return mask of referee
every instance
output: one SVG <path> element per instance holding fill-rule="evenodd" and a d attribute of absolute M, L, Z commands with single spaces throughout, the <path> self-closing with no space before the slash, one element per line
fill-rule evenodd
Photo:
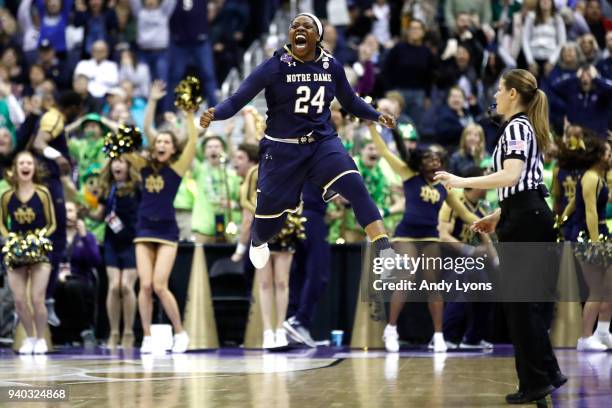
<path fill-rule="evenodd" d="M 462 178 L 446 172 L 438 172 L 435 178 L 443 182 L 447 187 L 487 189 L 497 188 L 501 208 L 492 214 L 477 221 L 473 227 L 476 231 L 486 233 L 496 231 L 500 242 L 555 242 L 553 215 L 543 198 L 548 194 L 543 184 L 543 153 L 549 145 L 548 104 L 545 93 L 538 88 L 536 78 L 526 70 L 514 69 L 503 74 L 496 96 L 497 112 L 506 120 L 500 131 L 500 137 L 493 154 L 495 172 L 487 176 L 468 178 Z M 547 318 L 551 315 L 553 303 L 505 303 L 504 308 L 515 353 L 516 368 L 519 381 L 518 392 L 505 396 L 508 404 L 522 404 L 539 400 L 566 382 L 567 378 L 561 373 L 549 340 Z"/>

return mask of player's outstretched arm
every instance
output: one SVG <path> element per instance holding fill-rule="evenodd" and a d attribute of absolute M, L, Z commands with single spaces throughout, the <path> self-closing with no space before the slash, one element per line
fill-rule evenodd
<path fill-rule="evenodd" d="M 227 99 L 216 106 L 212 120 L 226 120 L 233 116 L 255 97 L 258 93 L 271 83 L 277 77 L 274 75 L 278 70 L 278 60 L 273 57 L 261 64 L 244 80 L 236 92 Z M 201 126 L 206 127 L 202 122 L 201 117 Z"/>
<path fill-rule="evenodd" d="M 343 108 L 353 115 L 362 119 L 380 123 L 382 125 L 389 128 L 394 128 L 396 125 L 396 121 L 393 116 L 386 114 L 382 114 L 377 111 L 368 104 L 356 94 L 349 83 L 343 68 L 340 64 L 334 64 L 336 67 L 336 77 L 338 80 L 336 86 L 336 96 Z"/>

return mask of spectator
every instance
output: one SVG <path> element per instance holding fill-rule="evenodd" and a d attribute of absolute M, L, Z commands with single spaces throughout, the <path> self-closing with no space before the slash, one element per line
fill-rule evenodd
<path fill-rule="evenodd" d="M 34 95 L 34 90 L 42 84 L 46 79 L 45 72 L 41 65 L 34 64 L 30 66 L 28 74 L 28 83 L 22 92 L 22 96 L 27 97 Z"/>
<path fill-rule="evenodd" d="M 568 121 L 572 124 L 579 125 L 592 130 L 603 138 L 607 138 L 608 124 L 612 110 L 612 82 L 600 77 L 596 69 L 592 65 L 579 69 L 576 76 L 555 83 L 552 87 L 559 97 L 566 101 L 566 114 Z"/>
<path fill-rule="evenodd" d="M 499 55 L 503 58 L 506 65 L 515 67 L 519 65 L 519 57 L 524 59 L 524 55 L 521 53 L 522 45 L 522 32 L 524 28 L 524 24 L 527 16 L 531 11 L 535 10 L 537 0 L 523 0 L 522 6 L 520 11 L 513 14 L 511 22 L 509 25 L 500 27 L 498 31 L 497 36 L 499 43 Z"/>
<path fill-rule="evenodd" d="M 557 13 L 553 0 L 538 0 L 536 6 L 535 13 L 529 13 L 525 21 L 525 25 L 522 34 L 522 49 L 530 71 L 537 77 L 547 76 L 553 68 L 558 58 L 561 47 L 566 41 L 565 25 L 561 16 Z"/>
<path fill-rule="evenodd" d="M 386 0 L 375 0 L 375 1 L 371 8 L 366 11 L 366 15 L 372 19 L 372 33 L 378 42 L 386 48 L 390 48 L 391 44 L 390 20 L 391 8 Z"/>
<path fill-rule="evenodd" d="M 89 91 L 89 80 L 87 76 L 83 74 L 75 74 L 72 84 L 73 89 L 76 93 L 80 95 L 83 101 L 85 111 L 92 113 L 99 113 L 102 111 L 103 99 L 95 98 Z"/>
<path fill-rule="evenodd" d="M 449 172 L 465 177 L 469 171 L 475 167 L 479 168 L 483 160 L 488 156 L 485 147 L 485 136 L 483 128 L 477 124 L 473 123 L 467 125 L 463 130 L 459 145 L 459 150 L 452 154 L 449 161 Z"/>
<path fill-rule="evenodd" d="M 125 102 L 128 108 L 135 125 L 141 129 L 144 127 L 144 119 L 146 107 L 146 99 L 134 96 L 134 84 L 128 80 L 124 80 L 120 82 L 120 87 L 124 92 L 125 98 Z"/>
<path fill-rule="evenodd" d="M 146 63 L 152 76 L 165 82 L 168 81 L 168 49 L 170 35 L 169 26 L 169 21 L 178 0 L 130 0 L 131 10 L 137 21 L 137 42 L 140 54 L 140 59 Z M 147 95 L 138 95 L 145 97 Z"/>
<path fill-rule="evenodd" d="M 27 78 L 25 68 L 21 60 L 21 55 L 16 48 L 12 47 L 8 47 L 3 50 L 0 60 L 0 64 L 8 71 L 10 82 L 18 84 L 24 84 Z"/>
<path fill-rule="evenodd" d="M 376 70 L 374 60 L 374 55 L 376 51 L 377 44 L 375 39 L 371 36 L 375 44 L 373 47 L 367 39 L 368 37 L 359 45 L 358 54 L 358 61 L 353 66 L 353 68 L 359 77 L 355 90 L 359 95 L 370 95 L 374 89 L 376 78 Z"/>
<path fill-rule="evenodd" d="M 10 83 L 2 81 L 0 81 L 0 128 L 6 127 L 14 136 L 15 130 L 25 121 L 25 115 L 21 106 L 15 97 L 12 93 Z"/>
<path fill-rule="evenodd" d="M 196 65 L 203 87 L 203 92 L 209 106 L 217 105 L 216 91 L 217 85 L 216 81 L 211 43 L 208 37 L 209 31 L 207 4 L 203 1 L 181 0 L 175 8 L 170 21 L 170 33 L 171 39 L 169 60 L 173 62 L 169 70 L 169 88 L 173 90 L 186 72 L 186 68 L 191 64 Z M 171 95 L 167 94 L 165 105 L 166 109 L 170 108 L 171 102 Z"/>
<path fill-rule="evenodd" d="M 240 185 L 240 181 L 234 170 L 227 167 L 226 157 L 226 142 L 218 136 L 213 135 L 206 138 L 203 143 L 205 159 L 201 162 L 194 164 L 193 176 L 197 186 L 197 193 L 194 197 L 192 227 L 197 241 L 203 243 L 225 240 L 225 228 L 230 221 L 239 223 L 239 214 L 236 207 Z"/>
<path fill-rule="evenodd" d="M 606 29 L 604 23 L 604 18 L 602 14 L 601 5 L 600 0 L 587 0 L 584 15 L 586 21 L 591 32 L 594 36 L 600 49 L 604 49 L 605 45 Z"/>
<path fill-rule="evenodd" d="M 575 41 L 581 36 L 590 32 L 589 26 L 581 13 L 568 7 L 564 7 L 560 10 L 560 14 L 565 24 L 566 30 L 566 36 L 569 41 Z"/>
<path fill-rule="evenodd" d="M 107 6 L 105 0 L 75 0 L 75 7 L 76 11 L 73 24 L 77 27 L 84 27 L 83 56 L 93 56 L 94 52 L 93 48 L 97 42 L 102 41 L 107 44 L 112 50 L 116 42 L 118 27 L 118 20 L 115 11 Z"/>
<path fill-rule="evenodd" d="M 38 13 L 41 21 L 40 26 L 40 30 L 39 45 L 43 40 L 47 39 L 55 50 L 63 56 L 67 50 L 66 37 L 66 30 L 69 23 L 69 19 L 74 0 L 37 0 Z"/>
<path fill-rule="evenodd" d="M 372 20 L 364 14 L 359 6 L 354 2 L 348 4 L 350 22 L 345 31 L 345 38 L 348 44 L 358 44 L 362 42 L 366 35 L 370 34 L 372 31 Z"/>
<path fill-rule="evenodd" d="M 91 232 L 87 231 L 83 220 L 79 218 L 75 202 L 66 201 L 66 230 L 67 244 L 60 264 L 59 281 L 56 291 L 56 309 L 62 323 L 53 333 L 55 338 L 60 338 L 64 341 L 70 341 L 84 337 L 86 333 L 92 330 L 94 322 L 96 279 L 95 271 L 101 264 L 102 260 L 95 237 Z"/>
<path fill-rule="evenodd" d="M 487 108 L 495 102 L 495 94 L 498 89 L 498 85 L 502 74 L 505 70 L 511 68 L 506 65 L 504 60 L 500 55 L 496 46 L 492 45 L 489 49 L 486 60 L 486 64 L 483 71 L 481 85 L 478 96 L 479 104 L 482 107 Z"/>
<path fill-rule="evenodd" d="M 436 120 L 434 126 L 435 142 L 441 145 L 450 152 L 456 150 L 460 140 L 464 127 L 475 121 L 473 115 L 479 113 L 479 109 L 475 103 L 475 98 L 471 98 L 469 110 L 465 108 L 466 104 L 466 99 L 465 94 L 462 88 L 458 86 L 454 86 L 449 90 L 446 103 L 440 106 L 436 109 L 435 116 Z"/>
<path fill-rule="evenodd" d="M 579 38 L 578 43 L 585 63 L 594 65 L 598 63 L 600 56 L 599 47 L 595 38 L 592 34 L 586 34 Z"/>
<path fill-rule="evenodd" d="M 597 68 L 601 75 L 605 78 L 612 80 L 612 31 L 609 31 L 606 35 L 606 50 L 604 55 L 607 55 L 597 64 Z"/>
<path fill-rule="evenodd" d="M 210 38 L 213 45 L 215 64 L 215 71 L 216 77 L 219 82 L 223 81 L 230 70 L 241 65 L 241 60 L 243 52 L 240 45 L 244 40 L 244 34 L 247 29 L 250 8 L 249 3 L 245 0 L 227 0 L 218 2 L 208 2 L 208 16 L 210 24 Z M 329 32 L 325 31 L 326 37 Z"/>
<path fill-rule="evenodd" d="M 139 62 L 134 52 L 130 50 L 125 50 L 121 52 L 119 72 L 119 81 L 127 81 L 131 82 L 134 88 L 134 96 L 141 98 L 146 98 L 148 97 L 151 80 L 149 66 L 143 62 Z"/>
<path fill-rule="evenodd" d="M 95 98 L 102 98 L 106 94 L 108 90 L 118 85 L 119 80 L 119 76 L 117 64 L 115 62 L 108 59 L 108 47 L 106 43 L 100 40 L 95 42 L 92 46 L 92 58 L 88 60 L 83 60 L 78 63 L 75 70 L 75 75 L 83 74 L 89 79 L 88 90 Z"/>
<path fill-rule="evenodd" d="M 22 41 L 22 48 L 26 58 L 28 65 L 34 62 L 36 58 L 36 52 L 40 34 L 40 17 L 36 8 L 33 7 L 33 0 L 22 0 L 19 6 L 17 16 L 20 29 L 23 34 Z"/>
<path fill-rule="evenodd" d="M 565 112 L 565 101 L 560 98 L 550 87 L 554 84 L 565 79 L 575 77 L 578 69 L 582 63 L 580 50 L 578 46 L 575 42 L 569 42 L 563 45 L 558 62 L 555 66 L 546 80 L 542 82 L 540 86 L 546 93 L 548 97 L 550 114 L 550 120 L 556 133 L 562 132 Z"/>
<path fill-rule="evenodd" d="M 56 52 L 51 43 L 48 39 L 45 39 L 40 42 L 38 49 L 38 64 L 44 69 L 46 78 L 53 80 L 57 87 L 61 90 L 66 90 L 69 86 L 69 74 L 65 64 L 57 56 Z"/>
<path fill-rule="evenodd" d="M 487 40 L 483 30 L 476 26 L 468 13 L 464 12 L 457 13 L 455 28 L 447 42 L 441 57 L 442 60 L 446 60 L 456 54 L 459 46 L 462 46 L 468 50 L 471 57 L 470 61 L 476 73 L 480 72 L 483 63 L 484 49 L 487 44 Z"/>
<path fill-rule="evenodd" d="M 421 124 L 424 111 L 428 109 L 431 102 L 430 98 L 434 72 L 436 65 L 434 56 L 428 47 L 424 45 L 425 29 L 424 23 L 419 20 L 412 20 L 407 31 L 403 33 L 402 40 L 390 50 L 386 58 L 382 75 L 386 89 L 395 89 L 399 91 L 406 101 L 411 101 L 406 105 L 405 112 L 414 122 L 418 128 Z"/>
<path fill-rule="evenodd" d="M 477 89 L 478 75 L 472 63 L 472 55 L 467 47 L 461 45 L 457 48 L 455 56 L 442 62 L 437 72 L 437 84 L 438 88 L 446 93 L 453 86 L 458 85 L 462 88 L 463 92 L 470 97 L 477 94 Z"/>
<path fill-rule="evenodd" d="M 68 135 L 78 129 L 80 137 L 71 137 L 68 142 L 70 156 L 75 159 L 78 171 L 79 184 L 85 182 L 83 178 L 88 168 L 94 164 L 101 168 L 106 162 L 106 157 L 103 150 L 104 142 L 104 136 L 109 129 L 100 115 L 96 113 L 90 113 L 79 118 L 73 123 L 66 126 L 65 131 Z M 112 124 L 111 128 L 116 131 L 116 126 Z M 106 119 L 107 124 L 110 122 Z"/>
<path fill-rule="evenodd" d="M 450 31 L 455 30 L 458 24 L 456 20 L 458 19 L 460 14 L 465 14 L 474 21 L 478 22 L 478 25 L 486 24 L 490 24 L 492 19 L 491 6 L 491 0 L 446 0 L 444 11 L 444 17 L 446 24 Z"/>

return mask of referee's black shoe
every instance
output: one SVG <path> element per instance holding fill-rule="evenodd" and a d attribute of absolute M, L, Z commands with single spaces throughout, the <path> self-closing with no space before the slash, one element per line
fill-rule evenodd
<path fill-rule="evenodd" d="M 548 385 L 546 386 L 527 391 L 520 390 L 515 393 L 506 395 L 505 399 L 508 404 L 524 404 L 537 401 L 543 399 L 556 388 L 552 385 Z"/>
<path fill-rule="evenodd" d="M 552 385 L 556 388 L 559 388 L 565 384 L 568 380 L 568 378 L 559 371 L 558 371 L 552 376 L 551 381 Z"/>

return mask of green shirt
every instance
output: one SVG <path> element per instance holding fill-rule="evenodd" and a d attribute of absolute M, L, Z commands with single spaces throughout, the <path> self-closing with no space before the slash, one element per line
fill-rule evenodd
<path fill-rule="evenodd" d="M 199 233 L 212 236 L 215 235 L 215 217 L 219 215 L 223 215 L 225 226 L 230 222 L 230 216 L 232 222 L 239 224 L 241 219 L 241 214 L 237 205 L 240 186 L 240 179 L 232 169 L 227 168 L 225 169 L 221 166 L 214 167 L 206 162 L 195 162 L 194 167 L 193 176 L 196 183 L 196 193 L 194 197 L 193 207 L 192 230 Z M 221 206 L 221 203 L 227 201 L 228 195 L 232 207 L 231 211 Z"/>
<path fill-rule="evenodd" d="M 70 156 L 75 159 L 78 167 L 79 181 L 81 185 L 83 182 L 83 177 L 89 167 L 93 164 L 99 164 L 101 168 L 105 163 L 107 159 L 103 149 L 104 143 L 104 139 L 101 137 L 96 139 L 80 138 L 82 139 L 73 138 L 69 139 L 68 144 Z"/>

